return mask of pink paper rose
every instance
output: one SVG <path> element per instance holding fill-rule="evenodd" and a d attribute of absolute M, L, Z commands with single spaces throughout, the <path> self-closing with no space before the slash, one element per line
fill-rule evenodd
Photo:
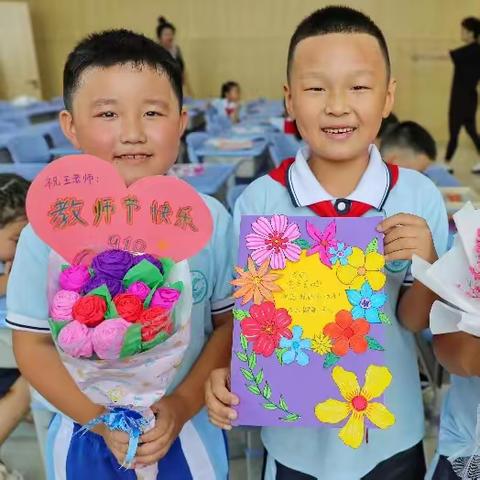
<path fill-rule="evenodd" d="M 90 273 L 88 267 L 81 265 L 72 265 L 63 271 L 62 271 L 59 278 L 59 283 L 61 288 L 65 290 L 69 290 L 77 292 L 81 291 L 90 278 Z"/>
<path fill-rule="evenodd" d="M 51 303 L 50 310 L 50 315 L 53 320 L 62 321 L 67 321 L 72 320 L 72 310 L 73 306 L 80 297 L 79 293 L 75 291 L 65 290 L 59 290 L 55 295 Z"/>
<path fill-rule="evenodd" d="M 69 355 L 76 358 L 83 357 L 91 357 L 93 354 L 93 350 L 91 332 L 89 328 L 80 322 L 74 320 L 63 327 L 60 332 L 57 339 L 58 344 L 62 350 Z"/>
<path fill-rule="evenodd" d="M 150 293 L 150 288 L 144 283 L 139 281 L 132 283 L 129 288 L 128 286 L 127 293 L 129 293 L 135 295 L 141 299 L 143 301 L 147 298 Z"/>
<path fill-rule="evenodd" d="M 152 298 L 151 302 L 150 307 L 160 307 L 168 310 L 172 309 L 178 300 L 180 296 L 180 292 L 178 290 L 171 288 L 167 288 L 165 287 L 157 289 Z"/>
<path fill-rule="evenodd" d="M 93 348 L 99 358 L 105 360 L 114 360 L 119 358 L 125 335 L 129 327 L 131 327 L 131 323 L 121 318 L 106 320 L 96 327 L 93 330 L 92 338 Z"/>

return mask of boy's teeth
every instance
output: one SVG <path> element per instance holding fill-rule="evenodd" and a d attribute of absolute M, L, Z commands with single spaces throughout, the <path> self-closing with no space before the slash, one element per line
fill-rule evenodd
<path fill-rule="evenodd" d="M 327 133 L 336 134 L 340 134 L 349 133 L 353 131 L 354 129 L 350 127 L 346 128 L 326 128 L 323 130 Z"/>

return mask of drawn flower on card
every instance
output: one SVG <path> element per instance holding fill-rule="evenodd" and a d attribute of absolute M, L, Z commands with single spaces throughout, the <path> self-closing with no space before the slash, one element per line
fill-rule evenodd
<path fill-rule="evenodd" d="M 320 355 L 325 355 L 331 352 L 333 346 L 331 338 L 327 335 L 321 333 L 313 337 L 312 344 L 312 351 Z"/>
<path fill-rule="evenodd" d="M 261 217 L 251 224 L 254 232 L 246 235 L 246 245 L 247 249 L 252 250 L 251 256 L 257 265 L 261 265 L 268 260 L 272 269 L 285 269 L 287 259 L 293 262 L 298 262 L 301 252 L 301 248 L 293 242 L 301 237 L 298 225 L 295 223 L 289 223 L 287 215 L 273 215 L 269 221 L 266 217 Z"/>
<path fill-rule="evenodd" d="M 385 287 L 386 277 L 382 271 L 385 265 L 384 257 L 376 251 L 371 251 L 365 252 L 361 249 L 357 247 L 353 247 L 346 264 L 340 265 L 337 270 L 337 277 L 343 284 L 351 286 L 354 289 L 360 289 L 365 282 L 369 283 L 373 290 L 378 291 Z"/>
<path fill-rule="evenodd" d="M 336 265 L 337 263 L 342 266 L 346 266 L 348 263 L 348 258 L 353 252 L 352 247 L 346 246 L 346 244 L 342 242 L 338 242 L 336 247 L 329 247 L 330 260 L 332 265 Z"/>
<path fill-rule="evenodd" d="M 366 336 L 370 330 L 370 325 L 364 318 L 354 319 L 349 311 L 342 310 L 336 314 L 334 322 L 324 325 L 323 333 L 331 338 L 333 345 L 331 350 L 335 355 L 344 356 L 351 350 L 357 354 L 364 354 L 368 349 L 368 342 Z"/>
<path fill-rule="evenodd" d="M 275 282 L 280 276 L 270 271 L 268 259 L 257 269 L 253 260 L 249 256 L 247 263 L 247 269 L 246 271 L 239 267 L 235 269 L 239 277 L 230 283 L 239 288 L 233 293 L 235 299 L 242 298 L 241 302 L 242 306 L 251 301 L 256 304 L 260 304 L 264 300 L 273 301 L 273 292 L 278 292 L 282 290 Z"/>
<path fill-rule="evenodd" d="M 353 307 L 352 312 L 352 316 L 355 320 L 360 318 L 365 319 L 370 323 L 382 323 L 380 309 L 385 305 L 387 297 L 384 293 L 375 293 L 367 281 L 362 285 L 360 290 L 356 290 L 350 289 L 346 291 L 347 297 Z"/>
<path fill-rule="evenodd" d="M 327 226 L 323 232 L 319 231 L 315 226 L 306 220 L 306 228 L 308 235 L 313 239 L 313 245 L 307 252 L 307 256 L 318 254 L 322 263 L 328 267 L 332 267 L 332 256 L 330 253 L 330 248 L 337 248 L 336 231 L 336 224 L 334 220 Z"/>
<path fill-rule="evenodd" d="M 306 366 L 309 362 L 310 359 L 305 350 L 310 350 L 312 342 L 311 339 L 302 338 L 303 332 L 303 328 L 297 325 L 292 327 L 292 338 L 290 339 L 283 337 L 280 341 L 280 348 L 285 349 L 282 355 L 282 360 L 283 364 L 290 364 L 294 362 L 301 366 Z"/>
<path fill-rule="evenodd" d="M 380 429 L 390 428 L 395 422 L 395 417 L 381 402 L 373 402 L 372 400 L 382 395 L 391 383 L 392 376 L 388 368 L 371 364 L 366 370 L 364 387 L 360 388 L 356 374 L 339 366 L 335 366 L 332 371 L 332 377 L 341 395 L 345 401 L 334 399 L 329 399 L 316 405 L 315 414 L 318 420 L 323 423 L 336 424 L 348 418 L 347 422 L 339 432 L 339 438 L 348 446 L 352 448 L 359 448 L 363 441 L 365 428 L 365 417 Z"/>
<path fill-rule="evenodd" d="M 273 302 L 266 302 L 259 305 L 252 305 L 249 311 L 250 317 L 244 318 L 241 322 L 241 332 L 249 342 L 253 342 L 253 351 L 258 354 L 267 357 L 271 356 L 279 344 L 282 337 L 289 339 L 293 337 L 292 331 L 288 328 L 292 320 L 286 309 L 283 308 L 277 309 Z"/>

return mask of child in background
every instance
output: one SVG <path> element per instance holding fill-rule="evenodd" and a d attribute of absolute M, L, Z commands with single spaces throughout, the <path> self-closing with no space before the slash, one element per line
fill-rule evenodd
<path fill-rule="evenodd" d="M 368 437 L 358 449 L 349 448 L 340 439 L 338 429 L 326 428 L 266 427 L 262 428 L 262 438 L 267 451 L 266 480 L 359 480 L 424 480 L 425 461 L 422 443 L 424 432 L 424 418 L 414 335 L 428 326 L 430 308 L 437 297 L 410 275 L 409 266 L 413 253 L 430 262 L 446 250 L 448 226 L 442 196 L 433 183 L 417 172 L 385 164 L 373 142 L 380 128 L 381 120 L 389 115 L 394 104 L 395 82 L 391 75 L 388 48 L 383 34 L 370 18 L 348 7 L 328 7 L 315 12 L 300 23 L 290 42 L 285 93 L 289 114 L 295 120 L 307 147 L 266 176 L 254 181 L 242 194 L 235 207 L 234 224 L 237 242 L 241 215 L 318 215 L 331 217 L 354 216 L 385 216 L 377 229 L 383 233 L 387 280 L 385 291 L 388 300 L 384 308 L 393 322 L 385 331 L 385 362 L 394 377 L 384 395 L 389 409 L 396 417 L 395 424 L 386 430 L 369 429 Z M 211 421 L 229 430 L 239 398 L 228 390 L 229 369 L 221 369 L 213 372 L 207 384 L 207 402 Z M 352 401 L 347 408 L 332 406 L 332 414 L 340 421 L 352 414 L 340 433 L 346 436 L 353 432 L 363 433 L 357 421 L 365 412 Z M 386 419 L 382 414 L 373 416 L 373 411 L 379 406 L 371 404 L 373 420 L 380 427 Z M 348 395 L 348 379 L 343 377 L 338 384 L 344 395 Z M 386 386 L 380 380 L 374 389 Z"/>
<path fill-rule="evenodd" d="M 387 117 L 382 119 L 381 125 L 379 131 L 375 140 L 374 143 L 377 147 L 378 148 L 380 148 L 381 143 L 382 139 L 387 132 L 393 127 L 399 123 L 398 117 L 393 113 L 392 113 L 387 116 Z"/>
<path fill-rule="evenodd" d="M 460 182 L 445 168 L 434 163 L 437 155 L 437 150 L 435 141 L 431 135 L 427 130 L 417 123 L 412 121 L 404 121 L 390 128 L 382 138 L 380 148 L 383 158 L 386 162 L 396 164 L 401 167 L 415 170 L 422 173 L 432 180 L 439 187 L 455 187 L 460 186 Z"/>
<path fill-rule="evenodd" d="M 12 349 L 11 331 L 5 327 L 6 303 L 6 288 L 19 236 L 21 231 L 27 223 L 25 211 L 25 201 L 30 182 L 15 174 L 0 174 L 0 264 L 3 271 L 0 277 L 0 446 L 4 443 L 28 412 L 30 407 L 30 396 L 28 384 L 17 369 Z M 0 479 L 9 478 L 6 470 L 0 461 Z"/>
<path fill-rule="evenodd" d="M 240 85 L 234 81 L 226 81 L 221 87 L 220 99 L 214 101 L 213 104 L 220 115 L 225 115 L 234 123 L 239 123 L 239 117 L 241 94 Z"/>
<path fill-rule="evenodd" d="M 127 186 L 146 176 L 166 174 L 177 158 L 180 140 L 187 123 L 187 115 L 182 108 L 183 98 L 180 71 L 168 52 L 144 36 L 125 30 L 114 30 L 91 35 L 79 43 L 69 56 L 64 69 L 64 98 L 66 109 L 59 114 L 63 132 L 76 148 L 114 164 Z M 199 478 L 224 480 L 228 474 L 227 452 L 223 432 L 209 423 L 204 407 L 204 384 L 211 370 L 228 364 L 232 330 L 231 266 L 230 249 L 225 248 L 225 239 L 230 237 L 231 219 L 223 206 L 211 197 L 202 196 L 212 215 L 214 230 L 208 245 L 189 261 L 193 288 L 193 301 L 190 343 L 172 384 L 168 386 L 167 395 L 150 407 L 156 415 L 156 426 L 142 436 L 132 467 L 157 463 L 162 480 Z M 130 479 L 137 477 L 133 471 L 120 468 L 127 452 L 129 436 L 122 432 L 112 432 L 102 425 L 82 435 L 76 434 L 84 424 L 104 413 L 104 407 L 94 403 L 80 391 L 62 363 L 51 337 L 48 321 L 49 314 L 46 293 L 49 247 L 37 237 L 29 224 L 22 233 L 8 285 L 7 324 L 14 329 L 13 340 L 17 362 L 22 373 L 39 393 L 63 414 L 55 417 L 50 426 L 46 460 L 49 480 Z M 84 462 L 86 453 L 90 461 Z"/>

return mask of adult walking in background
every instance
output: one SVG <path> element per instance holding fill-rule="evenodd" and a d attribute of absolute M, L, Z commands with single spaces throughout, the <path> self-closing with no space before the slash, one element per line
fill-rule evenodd
<path fill-rule="evenodd" d="M 476 126 L 476 113 L 478 100 L 477 85 L 480 79 L 480 19 L 473 17 L 468 17 L 463 20 L 461 24 L 462 39 L 467 45 L 449 52 L 454 64 L 454 73 L 451 92 L 449 111 L 449 131 L 450 137 L 446 153 L 446 161 L 450 162 L 453 157 L 457 147 L 460 130 L 463 126 L 473 141 L 480 155 L 480 139 Z M 480 163 L 473 167 L 472 172 L 480 174 Z"/>
<path fill-rule="evenodd" d="M 158 24 L 156 30 L 157 39 L 159 44 L 168 51 L 177 62 L 182 74 L 182 80 L 185 94 L 193 97 L 193 92 L 189 83 L 184 60 L 179 46 L 175 43 L 176 27 L 161 15 L 158 19 Z"/>

